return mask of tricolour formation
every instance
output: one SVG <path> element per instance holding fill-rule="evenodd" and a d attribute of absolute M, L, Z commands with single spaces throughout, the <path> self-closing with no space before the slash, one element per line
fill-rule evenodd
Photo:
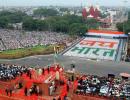
<path fill-rule="evenodd" d="M 117 51 L 119 44 L 119 40 L 110 39 L 96 38 L 88 37 L 86 38 L 81 41 L 76 45 L 69 50 L 69 51 L 64 54 L 64 55 L 73 56 L 83 57 L 93 59 L 102 59 L 115 60 L 115 57 L 117 53 Z"/>
<path fill-rule="evenodd" d="M 77 44 L 70 49 L 62 55 L 70 56 L 81 57 L 83 57 L 87 59 L 91 59 L 98 60 L 96 59 L 105 60 L 111 60 L 116 61 L 118 59 L 119 62 L 122 58 L 123 49 L 125 45 L 124 46 L 125 42 L 124 44 L 124 39 L 121 38 L 123 37 L 119 37 L 119 34 L 108 34 L 108 31 L 107 34 L 103 33 L 105 34 L 98 33 L 99 31 L 95 34 L 95 30 L 94 32 L 88 32 L 87 36 Z"/>

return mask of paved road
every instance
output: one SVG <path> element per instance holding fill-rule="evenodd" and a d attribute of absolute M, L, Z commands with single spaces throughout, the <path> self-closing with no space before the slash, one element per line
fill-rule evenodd
<path fill-rule="evenodd" d="M 70 68 L 70 64 L 74 63 L 76 66 L 76 70 L 81 71 L 79 72 L 85 73 L 101 75 L 107 75 L 108 73 L 112 73 L 117 75 L 122 72 L 125 72 L 130 73 L 130 63 L 123 62 L 119 62 L 103 61 L 92 61 L 86 60 L 82 58 L 69 57 L 65 56 L 59 56 L 56 61 L 60 63 L 64 66 L 65 69 L 69 69 Z M 22 65 L 35 66 L 35 67 L 40 66 L 40 67 L 48 65 L 52 63 L 54 63 L 54 59 L 53 55 L 49 55 L 45 56 L 39 55 L 41 56 L 33 56 L 20 59 L 10 60 L 8 60 L 0 59 L 0 63 L 6 63 Z"/>

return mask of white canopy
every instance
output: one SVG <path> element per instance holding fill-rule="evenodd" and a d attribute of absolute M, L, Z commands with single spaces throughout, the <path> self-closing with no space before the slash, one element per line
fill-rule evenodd
<path fill-rule="evenodd" d="M 118 37 L 129 37 L 125 34 L 117 34 L 119 35 L 115 34 L 108 34 L 100 33 L 100 34 L 89 32 L 85 34 L 87 34 L 87 35 L 100 36 L 105 36 Z"/>

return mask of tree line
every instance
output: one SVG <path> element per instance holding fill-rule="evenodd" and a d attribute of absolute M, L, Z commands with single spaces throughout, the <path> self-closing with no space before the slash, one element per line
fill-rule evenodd
<path fill-rule="evenodd" d="M 126 33 L 127 35 L 130 31 L 130 12 L 128 12 L 128 20 L 124 22 L 120 23 L 117 23 L 116 28 L 117 26 L 118 31 L 121 31 Z"/>
<path fill-rule="evenodd" d="M 7 11 L 1 11 L 0 14 L 0 27 L 3 28 L 8 28 L 9 27 L 9 23 L 18 23 L 22 22 L 25 17 L 26 17 L 28 16 L 24 13 L 20 11 L 13 11 L 15 12 Z"/>
<path fill-rule="evenodd" d="M 14 12 L 8 11 L 1 11 L 0 14 L 0 28 L 10 28 L 10 24 L 17 23 L 22 23 L 22 26 L 23 30 L 36 31 L 47 31 L 58 32 L 62 32 L 66 34 L 74 35 L 78 35 L 81 36 L 85 35 L 86 31 L 91 28 L 94 29 L 96 29 L 98 27 L 98 23 L 97 21 L 93 19 L 89 19 L 85 21 L 83 20 L 82 16 L 72 15 L 68 14 L 61 16 L 57 10 L 51 9 L 46 9 L 40 8 L 36 10 L 34 10 L 33 15 L 30 16 L 25 13 L 26 12 L 16 11 L 12 11 Z M 43 21 L 41 18 L 41 17 L 44 17 Z M 36 19 L 35 17 L 40 17 Z M 63 10 L 65 10 L 64 8 Z"/>
<path fill-rule="evenodd" d="M 61 32 L 72 35 L 79 35 L 81 36 L 85 34 L 88 28 L 86 24 L 83 22 L 82 17 L 77 16 L 73 15 L 67 15 L 63 16 L 58 16 L 52 17 L 52 16 L 45 19 L 46 20 L 42 20 L 36 19 L 28 18 L 23 21 L 23 29 L 25 30 L 36 31 L 34 30 L 41 31 L 50 31 L 57 32 Z"/>

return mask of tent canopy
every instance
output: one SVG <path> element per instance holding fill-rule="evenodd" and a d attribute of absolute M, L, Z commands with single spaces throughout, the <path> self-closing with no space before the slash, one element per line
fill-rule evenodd
<path fill-rule="evenodd" d="M 126 73 L 120 73 L 120 76 L 125 77 L 130 77 L 130 74 Z"/>
<path fill-rule="evenodd" d="M 127 35 L 123 32 L 114 31 L 102 30 L 88 30 L 88 33 L 85 34 L 89 35 L 100 36 L 105 36 L 118 37 L 128 37 L 128 35 Z"/>

